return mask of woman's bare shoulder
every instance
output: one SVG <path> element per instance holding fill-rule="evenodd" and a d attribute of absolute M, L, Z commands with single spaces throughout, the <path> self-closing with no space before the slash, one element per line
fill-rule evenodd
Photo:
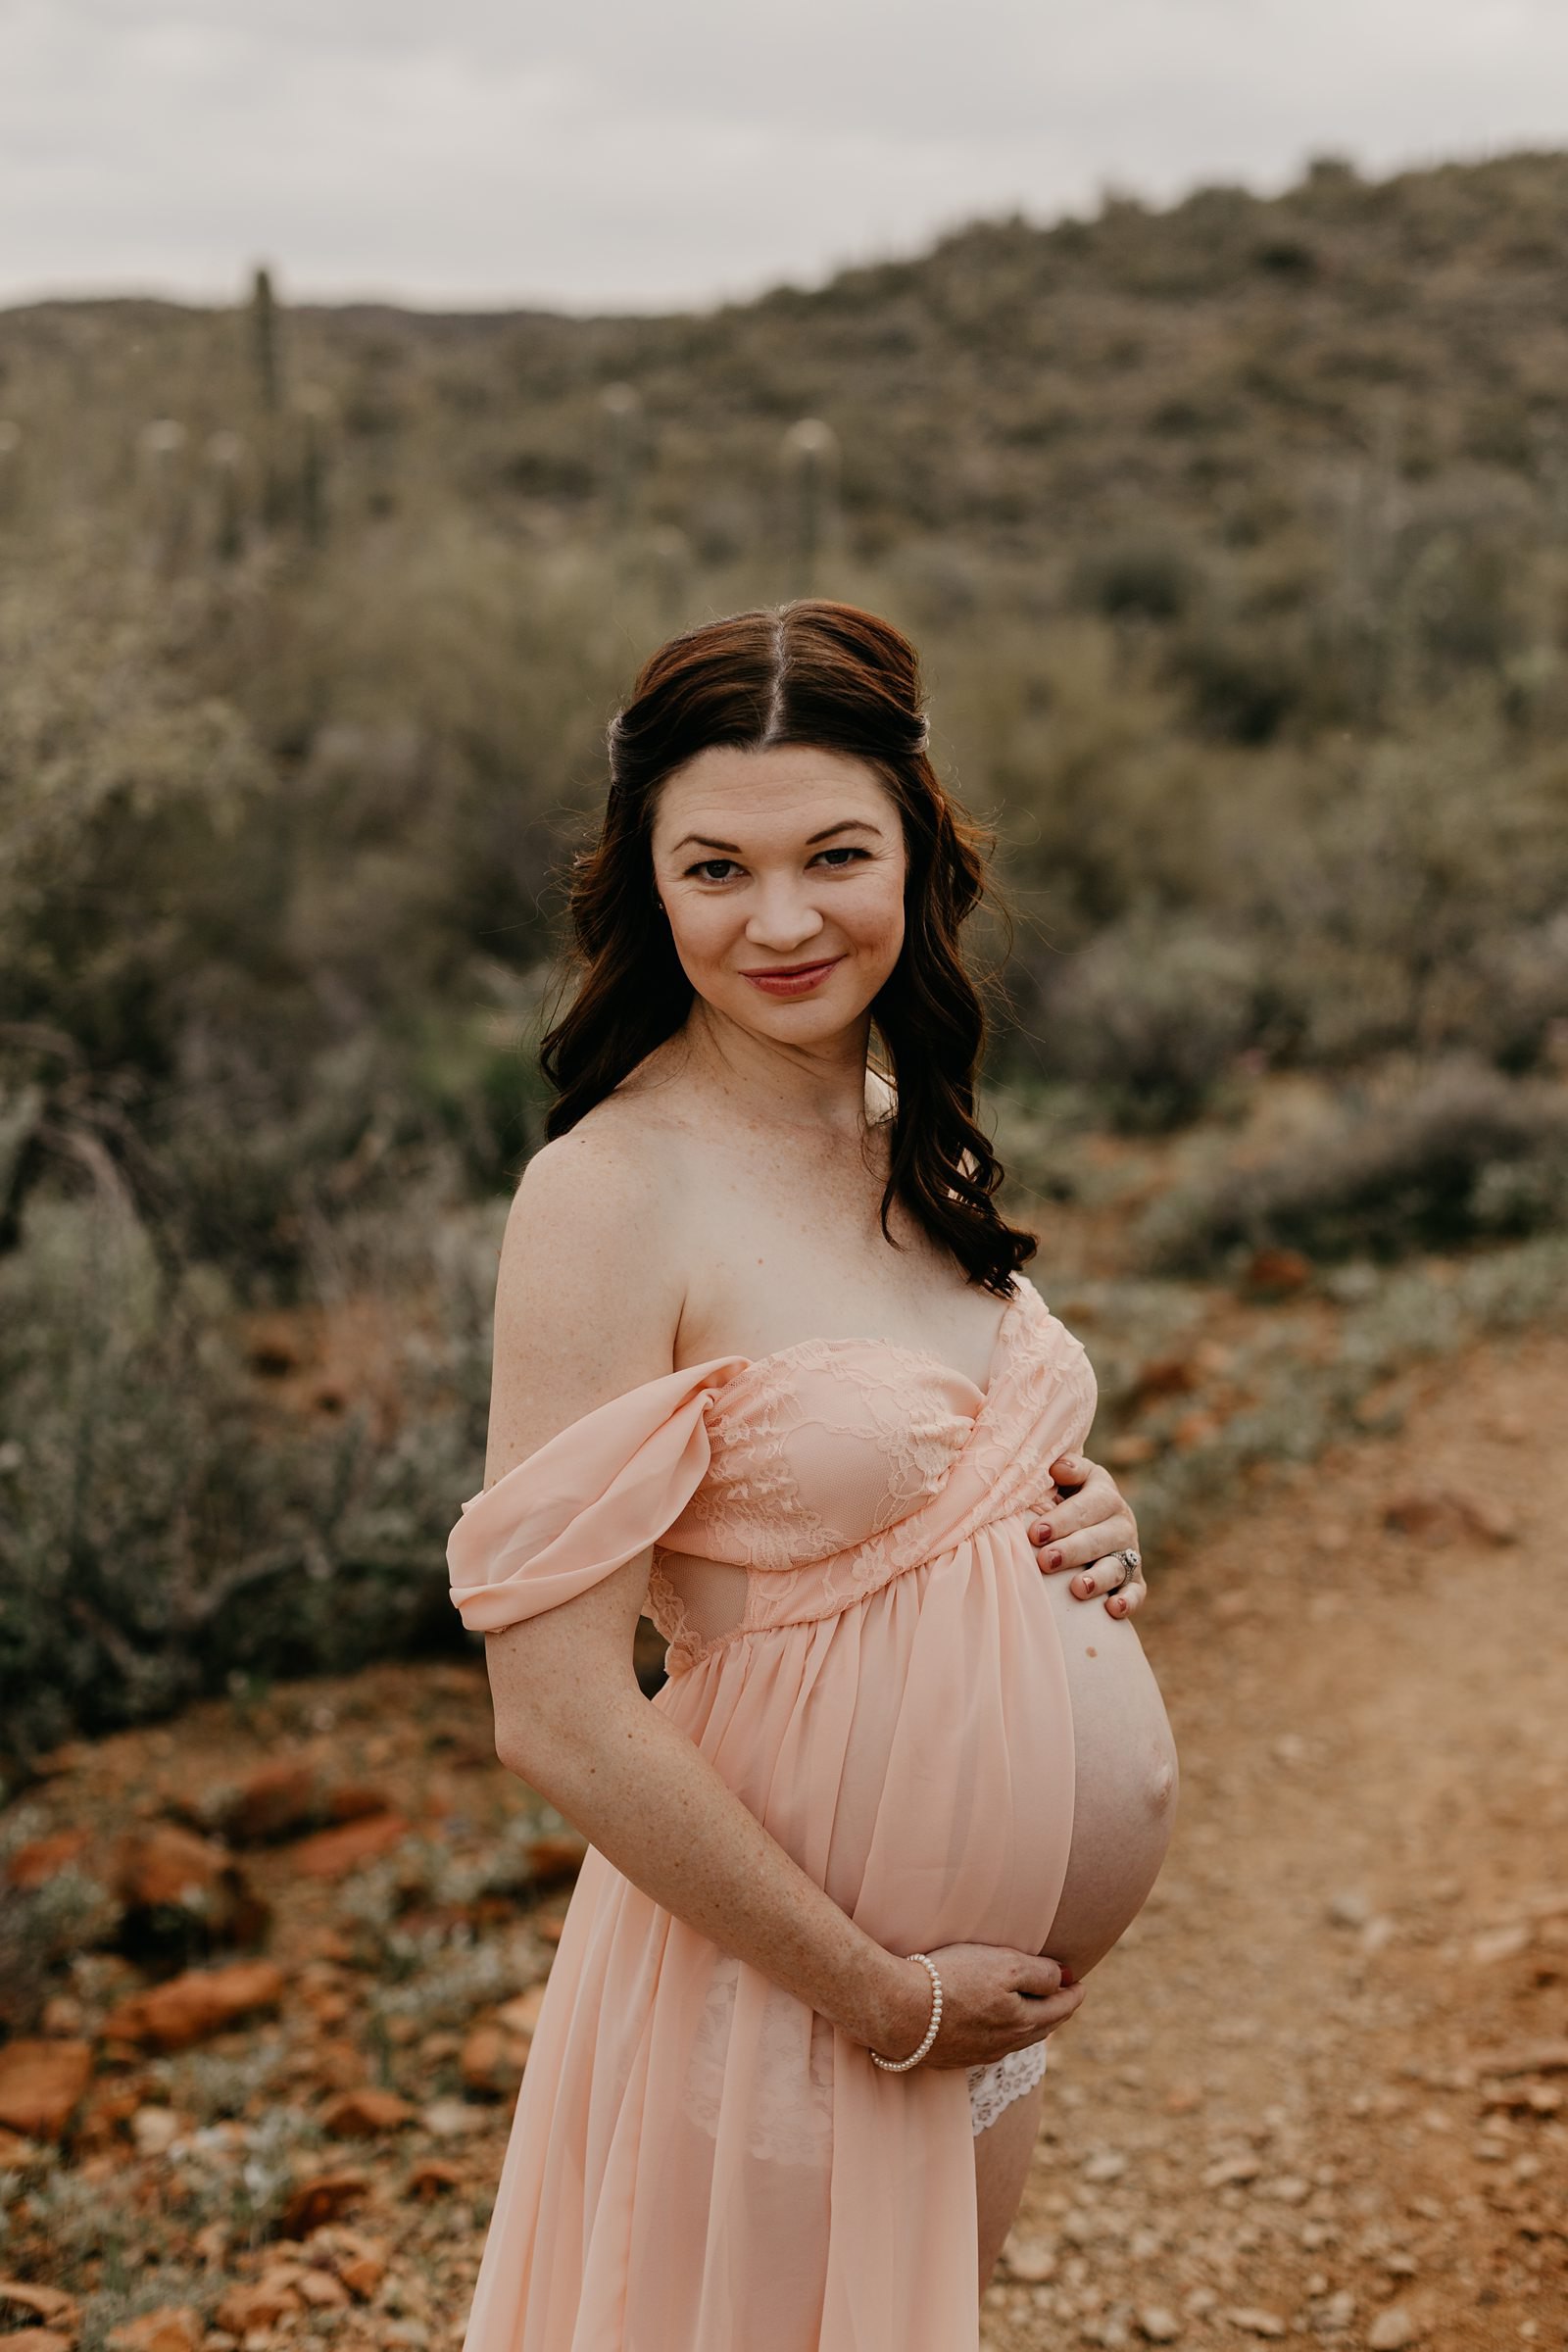
<path fill-rule="evenodd" d="M 674 1178 L 638 1121 L 592 1115 L 534 1153 L 524 1168 L 507 1222 L 497 1277 L 490 1476 L 494 1476 L 594 1406 L 670 1369 L 686 1291 Z"/>
<path fill-rule="evenodd" d="M 640 1229 L 659 1217 L 678 1194 L 673 1172 L 677 1139 L 662 1134 L 663 1123 L 634 1100 L 600 1103 L 565 1134 L 545 1144 L 531 1155 L 523 1170 L 514 1201 L 514 1217 L 527 1224 L 545 1218 L 558 1232 L 566 1227 L 576 1234 L 602 1226 L 607 1244 L 613 1247 L 630 1223 Z"/>

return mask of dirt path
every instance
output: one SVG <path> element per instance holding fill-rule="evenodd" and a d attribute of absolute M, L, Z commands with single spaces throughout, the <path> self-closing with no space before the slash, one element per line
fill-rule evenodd
<path fill-rule="evenodd" d="M 1568 2344 L 1568 1338 L 1534 1336 L 1432 1367 L 1399 1438 L 1363 1441 L 1245 1504 L 1196 1558 L 1153 1564 L 1156 1592 L 1142 1628 L 1176 1728 L 1184 1772 L 1176 1845 L 1155 1897 L 1054 2047 L 1039 2158 L 984 2320 L 989 2352 L 1174 2341 L 1193 2350 L 1289 2337 L 1368 2352 Z M 53 2346 L 158 2352 L 328 2342 L 346 2352 L 458 2343 L 539 1983 L 565 1899 L 560 1827 L 495 1766 L 482 1675 L 452 1664 L 291 1685 L 245 1711 L 215 1702 L 170 1726 L 76 1748 L 0 1823 L 7 1872 L 58 1905 L 61 1856 L 94 1886 L 170 1862 L 124 1846 L 181 1816 L 217 1833 L 206 1915 L 232 1917 L 276 1968 L 232 2028 L 167 2050 L 124 2001 L 168 1970 L 122 1929 L 53 1974 L 50 2003 L 25 2029 L 92 2077 L 34 2135 L 0 2130 L 0 2168 L 13 2192 L 0 2272 L 45 2289 Z M 151 1907 L 139 1933 L 167 1935 L 176 1912 Z M 0 2328 L 25 2316 L 0 2294 Z"/>
<path fill-rule="evenodd" d="M 1044 2137 L 1004 2270 L 989 2295 L 987 2345 L 1013 2348 L 1174 2340 L 1193 2347 L 1303 2334 L 1331 2343 L 1454 2351 L 1568 2340 L 1568 1341 L 1539 1337 L 1432 1368 L 1400 1438 L 1344 1447 L 1215 1535 L 1146 1611 L 1144 1634 L 1178 1736 L 1183 1777 L 1177 1838 L 1156 1895 L 1055 2045 Z M 1460 1507 L 1468 1494 L 1481 1501 L 1490 1541 Z"/>

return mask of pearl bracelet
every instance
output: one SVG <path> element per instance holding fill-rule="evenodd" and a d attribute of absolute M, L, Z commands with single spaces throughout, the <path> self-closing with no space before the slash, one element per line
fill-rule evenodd
<path fill-rule="evenodd" d="M 933 2006 L 925 2036 L 912 2054 L 902 2061 L 893 2061 L 883 2057 L 874 2051 L 870 2053 L 873 2064 L 885 2071 L 900 2072 L 910 2070 L 923 2060 L 934 2043 L 940 2026 L 943 2009 L 943 1987 L 936 1966 L 925 1953 L 915 1953 L 907 1956 L 922 1963 L 931 1977 L 933 1988 Z"/>

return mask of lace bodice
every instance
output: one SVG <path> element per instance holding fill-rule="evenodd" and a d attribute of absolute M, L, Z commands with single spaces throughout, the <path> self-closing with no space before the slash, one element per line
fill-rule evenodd
<path fill-rule="evenodd" d="M 649 1545 L 654 1549 L 648 1609 L 668 1642 L 671 1676 L 731 1639 L 840 1613 L 902 1572 L 953 1549 L 982 1527 L 1050 1500 L 1050 1464 L 1088 1438 L 1097 1391 L 1087 1353 L 1021 1275 L 1002 1318 L 985 1392 L 926 1351 L 873 1339 L 809 1339 L 758 1357 L 724 1356 L 648 1381 L 572 1424 L 466 1505 L 448 1544 L 453 1598 L 470 1629 L 492 1631 L 571 1597 Z M 663 1564 L 673 1558 L 728 1564 L 746 1575 L 744 1612 L 722 1632 L 699 1636 Z"/>
<path fill-rule="evenodd" d="M 962 1540 L 977 1525 L 1011 1508 L 1036 1509 L 1050 1497 L 1049 1463 L 1087 1437 L 1097 1398 L 1087 1353 L 1022 1277 L 1000 1325 L 986 1391 L 927 1352 L 881 1341 L 812 1339 L 738 1364 L 703 1407 L 710 1464 L 683 1510 L 655 1544 L 648 1610 L 670 1644 L 669 1671 L 678 1672 L 735 1634 L 834 1613 L 907 1566 Z M 666 1563 L 675 1555 L 731 1563 L 750 1572 L 744 1616 L 728 1632 L 706 1639 L 694 1630 Z"/>

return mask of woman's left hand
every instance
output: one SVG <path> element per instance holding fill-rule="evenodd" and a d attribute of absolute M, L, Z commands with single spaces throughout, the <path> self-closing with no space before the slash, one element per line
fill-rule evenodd
<path fill-rule="evenodd" d="M 1028 1526 L 1027 1535 L 1045 1574 L 1077 1570 L 1068 1589 L 1076 1599 L 1087 1600 L 1103 1593 L 1106 1612 L 1117 1617 L 1131 1616 L 1141 1605 L 1148 1592 L 1141 1562 L 1130 1569 L 1118 1554 L 1126 1550 L 1138 1555 L 1137 1520 L 1106 1470 L 1085 1457 L 1068 1452 L 1050 1465 L 1059 1495 Z"/>

